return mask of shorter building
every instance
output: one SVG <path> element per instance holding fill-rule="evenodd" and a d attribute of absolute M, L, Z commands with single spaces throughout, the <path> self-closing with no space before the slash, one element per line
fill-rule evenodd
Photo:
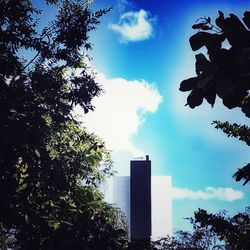
<path fill-rule="evenodd" d="M 115 176 L 113 179 L 113 203 L 114 203 L 124 212 L 126 217 L 129 230 L 129 234 L 130 232 L 130 177 L 128 176 Z"/>
<path fill-rule="evenodd" d="M 151 179 L 151 193 L 152 215 L 152 232 L 151 236 L 153 240 L 156 239 L 163 237 L 166 237 L 167 235 L 172 236 L 172 197 L 171 193 L 172 183 L 171 185 L 172 180 L 171 176 L 152 176 Z"/>

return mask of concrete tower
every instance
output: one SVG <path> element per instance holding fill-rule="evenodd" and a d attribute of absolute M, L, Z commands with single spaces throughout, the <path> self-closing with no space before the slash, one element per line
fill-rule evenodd
<path fill-rule="evenodd" d="M 134 160 L 130 162 L 130 232 L 131 240 L 150 240 L 151 234 L 151 162 L 148 156 L 146 156 L 146 160 Z"/>

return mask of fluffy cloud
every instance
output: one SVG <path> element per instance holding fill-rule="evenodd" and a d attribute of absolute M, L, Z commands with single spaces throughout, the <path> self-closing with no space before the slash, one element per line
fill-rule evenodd
<path fill-rule="evenodd" d="M 146 113 L 151 112 L 156 112 L 160 103 L 161 103 L 162 99 L 155 85 L 142 80 L 138 81 L 138 80 L 131 81 L 121 78 L 108 79 L 103 75 L 99 74 L 97 79 L 103 86 L 103 93 L 92 101 L 95 108 L 94 112 L 90 112 L 85 116 L 79 106 L 76 110 L 76 113 L 82 116 L 83 125 L 91 132 L 93 132 L 99 136 L 105 141 L 107 148 L 112 150 L 114 152 L 119 152 L 124 151 L 132 153 L 134 155 L 140 155 L 143 153 L 134 144 L 132 141 L 132 136 L 136 134 L 140 125 L 144 122 Z"/>
<path fill-rule="evenodd" d="M 125 8 L 131 4 L 127 1 L 129 0 L 117 0 L 117 7 L 120 12 L 124 12 Z"/>
<path fill-rule="evenodd" d="M 128 12 L 123 14 L 120 18 L 120 20 L 118 24 L 110 24 L 109 27 L 112 30 L 118 33 L 122 36 L 122 41 L 125 42 L 132 41 L 132 42 L 145 40 L 148 39 L 153 36 L 153 28 L 152 23 L 155 19 L 149 18 L 149 13 L 144 10 L 141 10 L 137 12 Z"/>
<path fill-rule="evenodd" d="M 175 199 L 181 199 L 202 200 L 209 200 L 214 199 L 224 201 L 234 201 L 240 199 L 242 199 L 244 195 L 241 191 L 235 190 L 232 188 L 225 188 L 217 187 L 219 188 L 211 187 L 207 187 L 203 190 L 194 191 L 187 188 L 174 188 L 173 186 L 172 191 L 172 197 Z"/>

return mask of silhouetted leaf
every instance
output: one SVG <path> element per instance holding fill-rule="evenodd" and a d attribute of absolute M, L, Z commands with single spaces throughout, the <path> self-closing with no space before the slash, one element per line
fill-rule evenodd
<path fill-rule="evenodd" d="M 245 24 L 248 28 L 249 30 L 250 28 L 250 11 L 245 11 L 244 14 L 243 20 Z"/>
<path fill-rule="evenodd" d="M 212 28 L 213 27 L 206 25 L 204 25 L 200 28 L 203 30 L 211 30 Z"/>
<path fill-rule="evenodd" d="M 200 29 L 206 24 L 203 22 L 201 23 L 195 24 L 191 27 L 194 29 Z"/>
<path fill-rule="evenodd" d="M 204 95 L 204 93 L 202 89 L 196 89 L 192 90 L 187 99 L 187 105 L 189 105 L 189 107 L 193 109 L 194 108 L 197 106 L 201 105 L 203 101 Z"/>
<path fill-rule="evenodd" d="M 232 109 L 237 107 L 240 106 L 241 102 L 241 98 L 242 99 L 240 95 L 236 92 L 236 89 L 235 92 L 231 92 L 227 94 L 223 97 L 223 103 L 227 108 Z"/>
<path fill-rule="evenodd" d="M 200 53 L 195 55 L 196 61 L 195 65 L 196 69 L 196 73 L 199 77 L 201 75 L 209 69 L 211 65 L 211 62 L 206 58 L 204 54 Z"/>
<path fill-rule="evenodd" d="M 204 32 L 199 32 L 190 37 L 189 41 L 191 46 L 192 50 L 195 51 L 206 45 L 207 41 L 211 35 L 211 34 Z"/>
<path fill-rule="evenodd" d="M 226 20 L 228 27 L 230 24 L 230 28 L 234 28 L 236 29 L 245 31 L 246 29 L 242 22 L 240 20 L 237 16 L 231 13 L 231 14 L 228 15 L 231 17 L 226 18 Z"/>
<path fill-rule="evenodd" d="M 237 182 L 238 182 L 242 180 L 244 180 L 243 186 L 249 182 L 250 182 L 250 165 L 248 162 L 248 164 L 241 168 L 237 170 L 237 172 L 233 175 L 233 179 L 234 177 Z"/>
<path fill-rule="evenodd" d="M 213 107 L 215 102 L 216 97 L 216 93 L 215 90 L 209 90 L 211 91 L 207 91 L 205 94 L 205 96 L 204 96 L 208 103 Z"/>
<path fill-rule="evenodd" d="M 179 90 L 184 92 L 185 91 L 189 91 L 195 88 L 196 87 L 199 80 L 199 78 L 197 77 L 194 77 L 184 80 L 181 82 Z"/>
<path fill-rule="evenodd" d="M 218 49 L 210 50 L 209 52 L 209 56 L 210 60 L 220 67 L 221 68 L 227 68 L 231 63 L 232 65 L 233 54 L 232 56 L 232 51 L 229 50 L 224 48 L 220 48 L 222 49 Z"/>
<path fill-rule="evenodd" d="M 205 46 L 209 49 L 216 47 L 216 48 L 220 48 L 222 43 L 225 39 L 225 35 L 223 34 L 213 34 L 205 32 L 199 32 L 194 35 L 190 37 L 190 44 L 193 51 L 195 51 L 201 48 L 201 47 Z"/>
<path fill-rule="evenodd" d="M 213 88 L 214 88 L 215 83 L 214 82 L 214 75 L 212 74 L 207 75 L 206 73 L 206 75 L 199 79 L 199 81 L 197 85 L 197 87 L 203 89 L 205 93 L 209 91 Z"/>
<path fill-rule="evenodd" d="M 218 11 L 219 15 L 218 19 L 217 17 L 215 21 L 215 22 L 218 27 L 222 29 L 224 29 L 225 22 L 224 13 L 220 11 Z"/>
<path fill-rule="evenodd" d="M 229 30 L 227 36 L 228 42 L 229 42 L 231 46 L 233 46 L 237 48 L 246 48 L 250 46 L 250 32 L 246 30 Z"/>

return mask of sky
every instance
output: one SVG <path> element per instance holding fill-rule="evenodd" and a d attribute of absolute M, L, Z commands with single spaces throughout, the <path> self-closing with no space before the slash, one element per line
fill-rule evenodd
<path fill-rule="evenodd" d="M 229 138 L 210 124 L 215 120 L 235 122 L 249 125 L 249 120 L 237 109 L 229 110 L 222 105 L 220 100 L 217 100 L 214 108 L 205 103 L 193 110 L 185 106 L 187 94 L 178 90 L 180 82 L 185 79 L 195 76 L 195 53 L 190 49 L 189 38 L 195 32 L 191 27 L 199 17 L 211 17 L 213 21 L 217 16 L 218 10 L 222 11 L 227 15 L 232 12 L 242 17 L 244 11 L 250 9 L 248 1 L 230 0 L 211 0 L 201 1 L 191 0 L 161 1 L 157 4 L 152 0 L 143 1 L 135 0 L 95 0 L 90 7 L 94 10 L 111 7 L 113 9 L 101 19 L 101 24 L 90 35 L 90 40 L 93 45 L 91 66 L 97 73 L 97 80 L 102 85 L 103 93 L 92 101 L 96 109 L 81 119 L 90 132 L 94 132 L 104 140 L 107 148 L 111 150 L 115 168 L 119 175 L 129 175 L 129 163 L 132 158 L 148 155 L 152 162 L 152 174 L 159 176 L 172 176 L 172 190 L 171 194 L 173 198 L 173 230 L 182 229 L 190 229 L 190 224 L 184 218 L 193 216 L 193 212 L 201 208 L 206 209 L 210 212 L 218 212 L 225 209 L 231 214 L 244 210 L 249 204 L 250 191 L 248 186 L 242 187 L 242 183 L 237 183 L 232 178 L 233 173 L 240 167 L 248 163 L 248 149 L 246 145 L 234 138 Z M 81 110 L 76 111 L 81 114 Z"/>
<path fill-rule="evenodd" d="M 120 175 L 129 175 L 129 161 L 134 157 L 143 156 L 148 154 L 152 162 L 152 175 L 167 175 L 172 176 L 173 213 L 173 230 L 182 229 L 190 229 L 190 223 L 183 218 L 193 216 L 193 212 L 200 208 L 206 209 L 210 212 L 217 212 L 225 209 L 231 214 L 244 210 L 245 206 L 249 205 L 249 186 L 243 187 L 241 183 L 236 183 L 232 178 L 233 173 L 240 167 L 248 163 L 248 146 L 234 138 L 229 138 L 211 124 L 214 120 L 229 121 L 250 124 L 239 109 L 229 110 L 222 105 L 218 99 L 213 109 L 205 102 L 199 107 L 193 110 L 185 106 L 187 94 L 178 90 L 180 82 L 186 78 L 195 76 L 195 68 L 194 63 L 195 53 L 190 49 L 189 38 L 195 32 L 191 27 L 199 17 L 209 16 L 214 20 L 221 9 L 225 14 L 234 13 L 241 17 L 244 11 L 250 8 L 246 1 L 186 1 L 182 0 L 174 1 L 163 1 L 157 4 L 154 0 L 138 1 L 95 0 L 91 9 L 113 7 L 112 11 L 102 18 L 102 22 L 90 36 L 93 44 L 92 59 L 91 65 L 98 73 L 99 82 L 103 85 L 104 93 L 94 101 L 95 111 L 84 118 L 84 124 L 92 131 L 98 134 L 106 142 L 107 148 L 111 149 L 115 168 Z"/>

